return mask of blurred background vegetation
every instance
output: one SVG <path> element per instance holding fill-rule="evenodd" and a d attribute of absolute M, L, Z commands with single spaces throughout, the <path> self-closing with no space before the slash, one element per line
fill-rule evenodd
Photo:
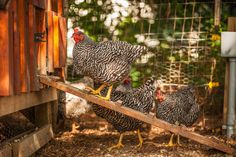
<path fill-rule="evenodd" d="M 148 46 L 150 50 L 148 54 L 144 56 L 135 63 L 130 74 L 133 81 L 133 86 L 138 86 L 143 79 L 153 74 L 156 75 L 166 83 L 189 84 L 193 84 L 198 85 L 207 83 L 210 81 L 216 81 L 222 84 L 224 80 L 224 60 L 220 56 L 220 32 L 227 30 L 227 18 L 236 14 L 235 5 L 235 1 L 222 1 L 222 10 L 220 27 L 214 27 L 214 0 L 207 1 L 197 0 L 168 0 L 164 1 L 158 0 L 75 0 L 69 0 L 68 17 L 69 38 L 73 31 L 73 27 L 79 27 L 95 41 L 114 40 L 120 40 L 129 42 L 135 44 L 140 44 Z M 69 39 L 70 53 L 74 43 Z"/>

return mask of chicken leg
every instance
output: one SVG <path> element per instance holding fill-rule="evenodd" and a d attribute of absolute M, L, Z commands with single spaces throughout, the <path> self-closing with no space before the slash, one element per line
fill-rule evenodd
<path fill-rule="evenodd" d="M 177 144 L 178 146 L 182 146 L 182 144 L 180 142 L 180 135 L 178 133 L 177 138 Z"/>
<path fill-rule="evenodd" d="M 170 147 L 175 146 L 175 144 L 173 144 L 173 142 L 174 134 L 172 133 L 168 144 L 165 146 Z"/>
<path fill-rule="evenodd" d="M 139 144 L 135 147 L 140 148 L 141 148 L 143 143 L 143 141 L 139 128 L 137 132 L 139 140 Z"/>
<path fill-rule="evenodd" d="M 110 85 L 106 96 L 105 97 L 100 95 L 97 96 L 100 98 L 106 100 L 110 100 L 111 94 L 113 87 L 113 85 L 111 85 L 111 87 Z"/>
<path fill-rule="evenodd" d="M 72 130 L 71 131 L 72 134 L 76 134 L 80 131 L 77 130 L 76 122 L 73 122 L 71 126 Z"/>
<path fill-rule="evenodd" d="M 107 86 L 104 84 L 102 84 L 98 89 L 94 90 L 93 88 L 86 86 L 86 89 L 92 92 L 92 94 L 97 95 L 101 95 L 101 93 L 100 93 L 102 90 L 103 89 Z"/>
<path fill-rule="evenodd" d="M 109 88 L 106 96 L 104 97 L 105 96 L 101 96 L 101 91 L 108 85 L 103 84 L 96 90 L 95 90 L 90 87 L 86 87 L 86 89 L 92 92 L 92 94 L 94 94 L 98 97 L 105 100 L 110 100 L 110 96 L 113 88 L 113 85 L 109 86 Z"/>
<path fill-rule="evenodd" d="M 113 146 L 108 148 L 108 151 L 110 151 L 115 148 L 119 149 L 120 148 L 125 146 L 122 144 L 123 137 L 123 133 L 121 133 L 119 139 L 119 140 L 117 144 Z"/>

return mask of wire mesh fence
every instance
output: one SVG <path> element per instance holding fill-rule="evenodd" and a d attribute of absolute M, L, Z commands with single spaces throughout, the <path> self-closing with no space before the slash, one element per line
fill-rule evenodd
<path fill-rule="evenodd" d="M 214 112 L 214 114 L 221 114 L 221 106 L 223 103 L 223 91 L 225 62 L 220 56 L 220 31 L 227 31 L 227 18 L 230 16 L 236 16 L 236 11 L 232 8 L 236 7 L 236 2 L 233 0 L 222 0 L 219 6 L 221 11 L 220 18 L 220 26 L 214 26 L 215 10 L 215 0 L 206 1 L 202 0 L 135 0 L 130 1 L 126 0 L 121 1 L 111 0 L 69 0 L 68 17 L 68 29 L 69 27 L 68 37 L 70 37 L 74 27 L 79 27 L 95 41 L 114 40 L 121 40 L 136 44 L 142 44 L 149 47 L 150 52 L 139 59 L 133 66 L 130 74 L 132 78 L 134 87 L 139 85 L 145 78 L 154 74 L 166 84 L 189 85 L 199 85 L 206 84 L 210 82 L 220 82 L 220 86 L 215 92 L 213 89 L 213 94 L 209 94 L 205 88 L 202 97 L 210 110 L 218 108 L 218 112 Z M 69 46 L 73 47 L 73 42 L 69 39 Z M 72 52 L 71 48 L 68 48 L 68 53 Z"/>
<path fill-rule="evenodd" d="M 145 0 L 137 1 L 101 1 L 103 0 L 95 1 L 90 0 L 82 1 L 76 1 L 71 2 L 69 10 L 69 27 L 74 28 L 72 27 L 78 26 L 94 39 L 100 41 L 109 39 L 122 40 L 134 43 L 143 44 L 149 47 L 151 51 L 136 63 L 133 72 L 139 71 L 140 67 L 144 67 L 149 70 L 142 71 L 138 80 L 148 76 L 154 73 L 161 78 L 164 82 L 185 84 L 194 83 L 198 84 L 205 83 L 212 81 L 214 75 L 216 75 L 212 69 L 219 60 L 219 45 L 212 46 L 212 42 L 219 42 L 218 40 L 212 41 L 212 36 L 214 25 L 214 0 L 208 1 L 193 0 L 177 1 L 178 0 L 160 1 Z M 196 72 L 196 69 L 202 72 L 200 74 Z M 231 3 L 227 2 L 227 5 L 232 5 Z M 215 78 L 218 81 L 223 81 L 219 79 Z M 223 2 L 223 7 L 226 2 Z M 159 69 L 166 69 L 163 71 Z M 214 33 L 219 33 L 219 31 Z"/>
<path fill-rule="evenodd" d="M 0 117 L 0 146 L 6 142 L 6 141 L 31 130 L 33 130 L 37 127 L 36 126 L 34 122 L 35 119 L 34 112 L 32 112 L 33 108 L 29 108 L 31 109 L 28 109 L 17 112 L 4 116 Z"/>

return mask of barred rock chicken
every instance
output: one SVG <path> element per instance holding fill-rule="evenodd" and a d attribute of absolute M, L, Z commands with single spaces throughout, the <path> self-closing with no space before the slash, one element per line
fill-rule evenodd
<path fill-rule="evenodd" d="M 144 113 L 149 113 L 149 112 L 152 108 L 154 100 L 154 81 L 155 80 L 151 79 L 145 82 L 141 87 L 134 89 L 127 89 L 127 91 L 113 90 L 112 89 L 111 96 L 111 100 L 115 102 L 119 100 L 122 101 L 122 105 Z M 119 143 L 107 149 L 110 150 L 114 148 L 120 148 L 125 146 L 122 144 L 123 134 L 124 132 L 137 130 L 139 141 L 139 145 L 138 143 L 137 147 L 141 147 L 143 142 L 143 140 L 140 133 L 140 128 L 143 123 L 143 122 L 120 113 L 106 108 L 95 104 L 93 104 L 92 107 L 95 113 L 99 116 L 105 119 L 120 133 L 120 137 L 118 142 Z M 103 93 L 105 89 L 100 93 L 104 94 Z"/>
<path fill-rule="evenodd" d="M 160 90 L 157 91 L 157 99 L 161 102 L 157 105 L 156 110 L 156 117 L 160 119 L 164 120 L 172 124 L 180 125 L 184 125 L 188 127 L 192 126 L 197 120 L 199 116 L 200 112 L 199 106 L 196 101 L 195 98 L 195 90 L 194 88 L 189 86 L 181 89 L 173 93 L 167 94 L 169 95 L 163 96 L 160 92 Z M 173 140 L 174 134 L 172 134 L 169 142 L 167 146 L 173 146 Z M 180 146 L 180 139 L 178 134 L 177 142 Z"/>
<path fill-rule="evenodd" d="M 120 41 L 115 41 L 95 42 L 90 39 L 87 35 L 82 32 L 76 27 L 74 30 L 73 36 L 75 43 L 73 50 L 73 65 L 76 73 L 77 73 L 91 77 L 95 83 L 100 83 L 102 84 L 97 90 L 87 87 L 88 90 L 92 91 L 92 93 L 97 95 L 101 98 L 108 100 L 110 99 L 110 95 L 113 87 L 113 84 L 117 83 L 121 81 L 126 77 L 127 77 L 129 73 L 131 68 L 131 64 L 142 54 L 147 51 L 146 47 L 137 45 L 132 45 L 126 42 Z M 101 96 L 101 90 L 107 86 L 110 86 L 106 96 Z"/>

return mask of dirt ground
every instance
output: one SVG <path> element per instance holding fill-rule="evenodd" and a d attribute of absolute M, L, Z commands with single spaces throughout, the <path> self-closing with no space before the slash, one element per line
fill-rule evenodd
<path fill-rule="evenodd" d="M 40 157 L 168 157 L 204 157 L 208 156 L 212 157 L 216 157 L 229 156 L 223 153 L 182 137 L 181 138 L 181 142 L 182 146 L 166 147 L 165 145 L 168 141 L 170 137 L 170 133 L 164 131 L 156 127 L 151 127 L 142 132 L 142 135 L 144 139 L 143 147 L 139 149 L 135 147 L 138 143 L 138 138 L 136 132 L 132 132 L 126 133 L 123 140 L 124 148 L 108 151 L 107 148 L 113 145 L 118 141 L 119 135 L 113 128 L 102 119 L 96 117 L 95 114 L 87 114 L 81 117 L 77 134 L 73 134 L 70 132 L 69 121 L 67 121 L 66 126 L 55 135 L 55 138 L 37 152 L 35 156 Z M 209 135 L 209 133 L 205 131 L 200 134 Z M 151 143 L 155 141 L 155 145 Z"/>

